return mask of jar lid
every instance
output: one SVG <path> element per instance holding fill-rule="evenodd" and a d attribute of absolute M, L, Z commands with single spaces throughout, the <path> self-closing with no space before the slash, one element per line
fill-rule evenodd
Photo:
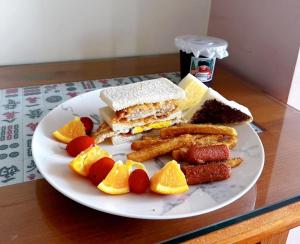
<path fill-rule="evenodd" d="M 200 55 L 203 56 L 210 58 L 215 57 L 221 59 L 228 56 L 228 54 L 227 50 L 228 44 L 225 40 L 213 37 L 207 36 L 206 36 L 184 35 L 183 36 L 179 36 L 175 38 L 175 44 L 178 49 L 187 53 L 193 53 L 194 56 L 198 58 Z"/>

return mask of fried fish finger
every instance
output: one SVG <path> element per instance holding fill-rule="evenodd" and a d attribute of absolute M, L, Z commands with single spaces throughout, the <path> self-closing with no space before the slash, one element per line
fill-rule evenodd
<path fill-rule="evenodd" d="M 228 149 L 233 149 L 237 144 L 238 139 L 237 136 L 225 136 L 223 142 L 222 140 L 222 144 L 224 144 L 228 146 L 230 148 Z"/>
<path fill-rule="evenodd" d="M 237 136 L 237 133 L 235 129 L 231 127 L 221 125 L 203 124 L 181 124 L 183 125 L 178 125 L 165 128 L 164 128 L 160 130 L 160 134 L 161 138 L 169 138 L 174 137 L 185 134 L 219 134 L 233 136 Z"/>
<path fill-rule="evenodd" d="M 173 150 L 171 154 L 173 159 L 177 161 L 177 162 L 181 162 L 185 160 L 186 154 L 189 148 L 187 147 L 183 147 L 178 149 Z"/>
<path fill-rule="evenodd" d="M 194 138 L 193 136 L 189 135 L 181 135 L 183 136 L 176 137 L 164 142 L 157 145 L 153 145 L 153 146 L 129 153 L 127 156 L 128 159 L 135 161 L 142 162 L 168 153 L 176 149 L 183 147 L 192 145 Z"/>
<path fill-rule="evenodd" d="M 143 137 L 142 135 L 142 140 L 149 140 L 157 139 L 161 138 L 157 135 L 144 135 Z"/>
<path fill-rule="evenodd" d="M 131 147 L 131 149 L 136 151 L 139 150 L 149 147 L 153 145 L 161 144 L 162 143 L 166 141 L 168 141 L 168 139 L 148 139 L 144 140 L 139 140 L 132 142 Z"/>

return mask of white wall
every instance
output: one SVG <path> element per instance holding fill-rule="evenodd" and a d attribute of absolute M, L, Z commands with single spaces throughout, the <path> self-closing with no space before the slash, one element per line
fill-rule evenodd
<path fill-rule="evenodd" d="M 183 34 L 205 34 L 207 30 L 210 4 L 210 0 L 86 0 L 0 0 L 0 65 L 18 64 L 44 62 L 101 58 L 166 53 L 175 52 L 174 37 Z"/>

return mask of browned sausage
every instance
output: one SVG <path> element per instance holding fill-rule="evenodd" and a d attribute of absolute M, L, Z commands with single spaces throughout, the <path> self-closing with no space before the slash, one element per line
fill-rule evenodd
<path fill-rule="evenodd" d="M 190 147 L 186 155 L 186 160 L 190 163 L 194 163 L 196 164 L 203 163 L 203 161 L 218 161 L 225 160 L 229 159 L 229 150 L 228 146 L 224 145 L 219 145 L 203 146 L 199 146 L 195 145 L 195 146 Z"/>
<path fill-rule="evenodd" d="M 231 169 L 231 168 L 224 163 L 217 162 L 213 162 L 213 163 L 198 165 L 192 166 L 194 165 L 184 165 L 182 166 L 182 170 L 185 174 L 188 185 L 192 185 L 211 182 L 224 180 L 230 177 Z"/>

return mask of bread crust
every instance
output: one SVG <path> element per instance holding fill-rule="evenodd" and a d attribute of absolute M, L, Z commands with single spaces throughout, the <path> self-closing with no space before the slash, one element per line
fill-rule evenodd
<path fill-rule="evenodd" d="M 185 91 L 181 88 L 169 80 L 165 78 L 159 78 L 125 85 L 121 86 L 109 87 L 102 90 L 100 94 L 101 99 L 114 111 L 118 111 L 138 104 L 153 103 L 161 102 L 174 99 L 185 99 Z"/>

